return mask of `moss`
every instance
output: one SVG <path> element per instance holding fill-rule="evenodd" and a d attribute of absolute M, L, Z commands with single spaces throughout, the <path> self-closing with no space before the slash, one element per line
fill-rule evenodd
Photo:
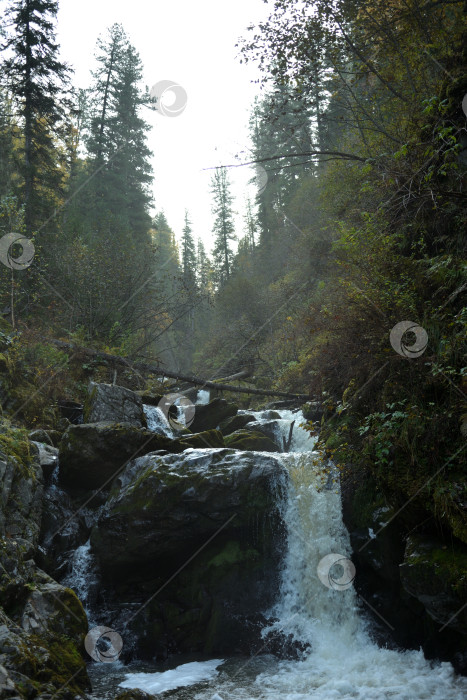
<path fill-rule="evenodd" d="M 47 667 L 38 672 L 37 679 L 47 682 L 51 682 L 54 687 L 62 688 L 64 685 L 71 691 L 79 694 L 82 689 L 90 688 L 90 685 L 86 670 L 86 665 L 74 642 L 69 638 L 63 635 L 58 638 L 49 644 L 50 658 Z"/>
<path fill-rule="evenodd" d="M 252 451 L 258 451 L 279 452 L 279 449 L 276 443 L 262 433 L 243 430 L 238 430 L 224 438 L 226 446 L 232 448 L 239 450 Z"/>
<path fill-rule="evenodd" d="M 231 565 L 249 560 L 258 560 L 260 555 L 257 550 L 250 548 L 243 551 L 238 541 L 230 540 L 219 553 L 208 561 L 207 566 L 208 568 L 214 566 L 214 567 L 231 566 Z"/>
<path fill-rule="evenodd" d="M 408 542 L 405 561 L 412 567 L 416 567 L 417 576 L 421 576 L 424 569 L 427 577 L 434 575 L 444 582 L 450 588 L 461 598 L 467 597 L 467 551 L 459 546 L 447 545 L 431 546 L 422 540 L 412 537 Z"/>
<path fill-rule="evenodd" d="M 18 465 L 21 472 L 24 476 L 35 478 L 35 471 L 31 468 L 32 460 L 30 452 L 30 444 L 27 430 L 22 428 L 12 428 L 7 421 L 3 421 L 0 425 L 0 450 L 4 452 L 6 456 L 13 457 Z"/>
<path fill-rule="evenodd" d="M 351 512 L 353 523 L 356 528 L 367 528 L 373 521 L 374 511 L 386 505 L 383 495 L 377 491 L 376 485 L 374 481 L 367 478 L 361 485 L 357 487 L 352 497 Z"/>
<path fill-rule="evenodd" d="M 97 386 L 94 386 L 88 393 L 84 402 L 83 409 L 83 422 L 87 424 L 91 409 L 93 403 L 97 394 Z"/>

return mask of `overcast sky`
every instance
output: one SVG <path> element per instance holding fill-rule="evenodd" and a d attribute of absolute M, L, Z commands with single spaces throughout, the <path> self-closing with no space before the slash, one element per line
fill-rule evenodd
<path fill-rule="evenodd" d="M 255 95 L 259 93 L 259 87 L 252 82 L 260 76 L 255 66 L 240 64 L 235 46 L 239 36 L 247 36 L 246 27 L 266 17 L 269 7 L 261 0 L 196 0 L 165 0 L 60 0 L 58 31 L 62 57 L 74 67 L 76 87 L 88 87 L 97 37 L 115 22 L 121 23 L 140 55 L 144 66 L 144 79 L 149 88 L 163 80 L 171 80 L 183 86 L 188 96 L 186 109 L 178 117 L 167 117 L 148 111 L 144 116 L 153 126 L 147 143 L 153 152 L 155 210 L 164 211 L 179 240 L 183 224 L 184 208 L 188 209 L 193 225 L 193 234 L 203 239 L 210 251 L 212 246 L 212 223 L 210 185 L 212 173 L 203 169 L 222 164 L 232 164 L 235 153 L 248 149 L 248 118 Z M 255 174 L 250 167 L 230 170 L 238 222 L 242 223 L 246 183 Z"/>

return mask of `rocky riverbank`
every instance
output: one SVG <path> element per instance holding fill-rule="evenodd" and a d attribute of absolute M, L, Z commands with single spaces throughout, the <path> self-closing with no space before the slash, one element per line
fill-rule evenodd
<path fill-rule="evenodd" d="M 279 456 L 288 442 L 278 428 L 282 416 L 271 408 L 258 413 L 243 411 L 220 397 L 195 408 L 188 427 L 183 424 L 181 408 L 170 411 L 159 396 L 106 384 L 91 384 L 82 417 L 77 411 L 74 424 L 64 421 L 61 430 L 37 430 L 30 433 L 3 422 L 0 434 L 0 478 L 2 489 L 0 505 L 0 685 L 6 698 L 70 698 L 90 691 L 84 644 L 89 622 L 118 630 L 123 640 L 121 659 L 161 660 L 179 652 L 218 655 L 248 655 L 261 648 L 262 612 L 273 604 L 286 542 L 279 505 L 289 478 Z M 424 649 L 426 656 L 451 660 L 459 671 L 464 672 L 467 633 L 465 613 L 467 558 L 465 544 L 409 528 L 407 517 L 399 518 L 388 497 L 357 481 L 350 467 L 343 472 L 344 519 L 349 530 L 357 570 L 356 587 L 374 610 L 374 633 L 381 643 Z M 309 405 L 307 417 L 320 420 L 321 408 Z"/>

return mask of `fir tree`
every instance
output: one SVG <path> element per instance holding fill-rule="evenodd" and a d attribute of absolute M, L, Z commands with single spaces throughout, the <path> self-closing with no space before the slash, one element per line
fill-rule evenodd
<path fill-rule="evenodd" d="M 185 215 L 184 226 L 182 230 L 182 239 L 181 246 L 182 266 L 183 276 L 185 284 L 194 284 L 196 265 L 196 253 L 195 246 L 192 234 L 191 222 L 189 221 L 187 209 L 185 211 Z"/>
<path fill-rule="evenodd" d="M 211 183 L 212 192 L 214 201 L 212 210 L 215 217 L 213 229 L 215 236 L 215 242 L 213 252 L 214 269 L 216 277 L 216 282 L 220 285 L 224 284 L 230 277 L 233 255 L 233 251 L 231 247 L 231 242 L 236 240 L 234 229 L 232 203 L 233 199 L 230 190 L 230 184 L 227 177 L 227 172 L 225 167 L 218 167 L 215 171 Z"/>
<path fill-rule="evenodd" d="M 53 141 L 63 126 L 66 102 L 63 97 L 67 83 L 69 68 L 58 59 L 59 48 L 55 38 L 54 25 L 58 10 L 58 0 L 13 0 L 6 11 L 6 22 L 14 28 L 1 47 L 11 51 L 12 55 L 5 59 L 2 66 L 3 78 L 18 110 L 24 129 L 23 156 L 20 171 L 23 183 L 21 195 L 25 205 L 25 219 L 26 235 L 30 235 L 51 212 L 60 182 L 61 176 L 57 166 L 57 152 Z"/>

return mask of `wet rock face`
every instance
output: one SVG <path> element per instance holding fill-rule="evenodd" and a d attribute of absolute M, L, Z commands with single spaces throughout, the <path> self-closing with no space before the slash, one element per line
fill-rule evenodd
<path fill-rule="evenodd" d="M 189 427 L 192 432 L 199 432 L 217 428 L 221 422 L 236 415 L 238 410 L 237 406 L 228 402 L 224 399 L 219 398 L 215 398 L 207 404 L 201 404 L 196 406 L 194 419 Z"/>
<path fill-rule="evenodd" d="M 223 529 L 224 536 L 248 529 L 253 519 L 271 509 L 271 521 L 276 510 L 272 490 L 273 481 L 282 471 L 280 461 L 265 455 L 224 449 L 212 450 L 202 449 L 189 450 L 180 455 L 147 455 L 131 462 L 116 480 L 104 511 L 92 532 L 91 541 L 94 550 L 99 558 L 104 575 L 117 571 L 126 574 L 130 565 L 132 578 L 136 569 L 146 570 L 153 567 L 154 559 L 177 557 L 188 551 L 194 551 L 231 518 L 231 524 Z"/>
<path fill-rule="evenodd" d="M 277 440 L 277 421 L 274 419 L 261 420 L 263 419 L 255 421 L 250 422 L 245 426 L 245 430 L 250 431 L 256 433 L 262 433 L 267 437 L 274 442 Z"/>
<path fill-rule="evenodd" d="M 375 637 L 380 643 L 417 649 L 421 647 L 427 657 L 451 661 L 458 672 L 467 673 L 467 611 L 461 609 L 467 598 L 467 548 L 453 537 L 444 543 L 428 531 L 409 534 L 402 518 L 398 516 L 398 507 L 392 508 L 385 503 L 381 495 L 372 495 L 366 484 L 354 479 L 350 471 L 343 475 L 343 509 L 344 521 L 349 531 L 353 552 L 352 558 L 356 566 L 356 587 L 358 592 L 377 613 L 373 619 Z M 426 514 L 415 512 L 420 522 L 427 521 Z"/>
<path fill-rule="evenodd" d="M 45 477 L 49 477 L 58 465 L 58 449 L 46 443 L 36 441 L 32 441 L 31 443 L 36 451 L 36 457 L 42 469 L 43 474 Z"/>
<path fill-rule="evenodd" d="M 149 432 L 129 423 L 98 422 L 78 425 L 70 425 L 64 435 L 59 447 L 60 473 L 60 481 L 65 485 L 86 490 L 100 488 L 107 482 L 123 468 L 127 460 L 137 454 L 143 454 L 161 449 L 168 449 L 171 445 L 172 441 L 165 436 Z"/>
<path fill-rule="evenodd" d="M 277 490 L 287 477 L 279 458 L 272 455 L 217 449 L 213 450 L 188 450 L 179 455 L 147 455 L 131 462 L 115 483 L 107 504 L 91 534 L 92 550 L 99 560 L 103 583 L 103 595 L 110 608 L 119 609 L 112 623 L 122 625 L 137 638 L 137 655 L 144 656 L 165 655 L 167 650 L 246 653 L 259 638 L 259 611 L 271 605 L 277 591 L 282 525 L 277 506 Z"/>
<path fill-rule="evenodd" d="M 400 565 L 401 581 L 404 588 L 410 595 L 418 599 L 433 620 L 442 625 L 446 625 L 452 629 L 467 635 L 467 610 L 462 608 L 467 599 L 467 551 L 463 546 L 452 543 L 448 546 L 436 540 L 414 536 L 410 536 L 407 540 L 403 563 Z"/>
<path fill-rule="evenodd" d="M 34 559 L 37 555 L 43 500 L 42 469 L 39 463 L 40 455 L 37 449 L 34 460 L 21 462 L 16 456 L 1 453 L 0 459 L 0 696 L 24 699 L 55 696 L 62 700 L 72 700 L 76 694 L 90 688 L 85 664 L 80 652 L 87 629 L 87 619 L 81 604 L 74 593 L 60 585 L 37 567 Z M 71 682 L 65 687 L 71 677 Z"/>
<path fill-rule="evenodd" d="M 240 450 L 247 450 L 271 452 L 280 452 L 279 448 L 275 442 L 263 433 L 245 430 L 238 430 L 225 437 L 225 442 L 228 447 L 234 448 Z"/>
<path fill-rule="evenodd" d="M 101 383 L 99 384 L 91 382 L 89 386 L 88 395 L 85 403 L 83 419 L 85 423 L 104 422 L 122 422 L 141 427 L 146 427 L 146 420 L 144 415 L 142 398 L 134 392 L 124 387 Z"/>
<path fill-rule="evenodd" d="M 31 550 L 35 550 L 39 537 L 42 507 L 43 481 L 42 470 L 37 461 L 27 465 L 20 463 L 17 458 L 0 452 L 0 534 L 22 540 L 30 546 Z"/>

